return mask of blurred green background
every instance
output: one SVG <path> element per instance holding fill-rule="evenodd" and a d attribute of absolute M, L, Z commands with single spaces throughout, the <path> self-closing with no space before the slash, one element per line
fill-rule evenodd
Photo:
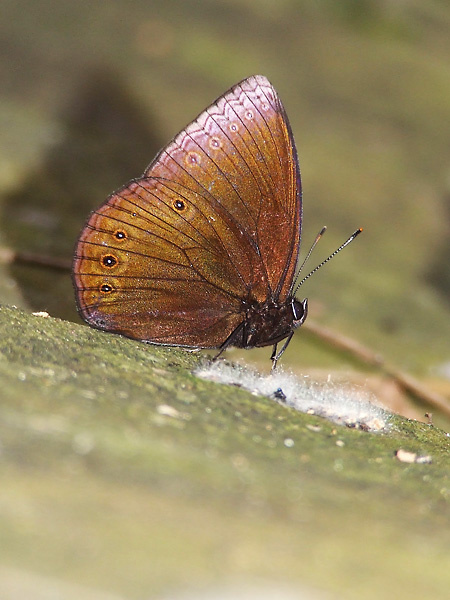
<path fill-rule="evenodd" d="M 0 0 L 0 248 L 71 259 L 75 240 L 90 211 L 130 178 L 140 175 L 158 150 L 219 95 L 248 74 L 265 74 L 276 87 L 289 115 L 299 153 L 304 193 L 303 252 L 324 224 L 329 228 L 310 262 L 312 268 L 358 227 L 364 227 L 363 235 L 303 286 L 302 295 L 309 296 L 312 318 L 380 352 L 393 363 L 448 394 L 450 375 L 450 49 L 448 41 L 450 6 L 447 0 L 111 0 L 104 2 L 57 0 Z M 218 390 L 191 377 L 180 391 L 166 358 L 143 345 L 64 324 L 41 325 L 37 317 L 23 329 L 16 325 L 17 347 L 6 350 L 0 392 L 5 394 L 0 422 L 0 515 L 2 528 L 0 582 L 14 600 L 39 596 L 103 600 L 147 597 L 170 589 L 215 583 L 223 576 L 269 576 L 346 592 L 348 598 L 379 598 L 378 584 L 398 598 L 445 597 L 448 589 L 448 474 L 443 433 L 426 427 L 384 437 L 338 428 L 257 398 L 253 404 L 237 389 Z M 0 261 L 0 302 L 78 321 L 69 274 Z M 300 330 L 283 358 L 283 364 L 300 372 L 320 368 L 332 373 L 355 365 Z M 427 454 L 432 431 L 434 465 L 401 465 L 391 457 L 400 444 Z M 269 367 L 270 349 L 230 354 Z M 50 336 L 44 364 L 36 363 L 33 326 L 37 336 Z M 88 589 L 54 590 L 54 578 L 88 585 Z M 179 419 L 156 412 L 164 402 L 174 403 Z M 174 362 L 195 363 L 192 355 L 174 353 Z M 296 447 L 286 452 L 285 440 L 293 437 Z"/>
<path fill-rule="evenodd" d="M 111 191 L 143 171 L 158 149 L 228 87 L 250 74 L 262 73 L 272 81 L 284 102 L 291 121 L 298 148 L 304 188 L 304 251 L 324 223 L 330 228 L 310 264 L 315 265 L 360 225 L 366 230 L 356 243 L 305 285 L 301 294 L 310 297 L 312 316 L 377 349 L 401 367 L 426 375 L 450 372 L 450 277 L 449 273 L 450 167 L 449 163 L 450 93 L 448 32 L 450 8 L 447 2 L 344 0 L 125 1 L 93 2 L 3 0 L 1 21 L 0 174 L 1 208 L 0 245 L 11 248 L 70 258 L 77 235 L 90 210 L 99 205 Z M 8 270 L 0 300 L 76 319 L 69 278 L 22 267 Z M 297 334 L 284 363 L 299 368 L 327 360 Z M 245 355 L 247 359 L 267 355 L 267 350 Z"/>

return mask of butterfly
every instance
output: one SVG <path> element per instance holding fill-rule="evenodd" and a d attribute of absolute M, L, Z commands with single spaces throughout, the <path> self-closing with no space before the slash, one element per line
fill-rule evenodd
<path fill-rule="evenodd" d="M 289 343 L 295 330 L 303 324 L 307 315 L 307 299 L 296 299 L 296 275 L 302 224 L 302 197 L 300 172 L 294 138 L 285 110 L 275 89 L 265 77 L 257 75 L 243 80 L 222 95 L 162 149 L 140 178 L 134 179 L 113 194 L 91 214 L 78 239 L 73 265 L 73 280 L 79 313 L 91 326 L 155 344 L 196 348 L 219 348 L 219 355 L 229 346 L 248 348 L 272 345 L 273 368 Z"/>

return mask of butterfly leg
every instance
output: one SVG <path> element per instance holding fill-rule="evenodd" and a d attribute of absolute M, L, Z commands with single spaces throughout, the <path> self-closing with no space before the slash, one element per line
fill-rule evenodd
<path fill-rule="evenodd" d="M 274 360 L 277 353 L 277 344 L 276 342 L 273 346 L 272 355 L 271 353 L 271 358 L 272 362 Z"/>
<path fill-rule="evenodd" d="M 221 348 L 220 348 L 218 353 L 212 358 L 212 362 L 216 362 L 219 358 L 224 352 L 226 350 L 227 346 L 226 347 L 224 343 Z"/>
<path fill-rule="evenodd" d="M 245 325 L 245 322 L 242 322 L 229 336 L 225 341 L 220 348 L 218 353 L 213 357 L 212 361 L 215 362 L 224 352 L 228 347 L 233 345 L 241 333 Z"/>
<path fill-rule="evenodd" d="M 294 332 L 292 331 L 287 338 L 280 350 L 280 351 L 277 352 L 277 344 L 274 344 L 272 353 L 271 357 L 272 363 L 272 371 L 276 369 L 277 362 L 285 351 L 291 340 L 293 336 Z"/>

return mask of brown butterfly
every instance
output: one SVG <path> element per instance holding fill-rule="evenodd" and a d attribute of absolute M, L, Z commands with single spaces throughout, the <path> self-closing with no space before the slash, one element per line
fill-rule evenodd
<path fill-rule="evenodd" d="M 229 346 L 245 348 L 273 345 L 273 367 L 286 348 L 294 332 L 306 319 L 308 301 L 295 299 L 295 276 L 299 251 L 302 215 L 300 172 L 294 140 L 285 110 L 273 86 L 262 76 L 251 76 L 233 87 L 219 98 L 180 133 L 159 153 L 140 178 L 133 180 L 109 197 L 102 206 L 91 214 L 78 240 L 73 267 L 73 278 L 79 312 L 90 325 L 151 343 L 194 348 L 221 348 L 220 353 Z M 282 340 L 286 341 L 278 353 L 276 344 Z"/>

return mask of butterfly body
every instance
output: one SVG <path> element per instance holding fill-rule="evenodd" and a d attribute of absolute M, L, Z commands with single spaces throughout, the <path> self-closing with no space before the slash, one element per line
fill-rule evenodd
<path fill-rule="evenodd" d="M 237 347 L 247 348 L 262 347 L 276 344 L 286 338 L 298 327 L 303 323 L 307 315 L 307 301 L 300 302 L 294 298 L 288 298 L 287 302 L 281 305 L 272 301 L 267 302 L 261 306 L 259 303 L 250 304 L 246 310 L 242 328 L 242 336 L 236 336 L 237 339 L 233 340 L 233 345 Z"/>
<path fill-rule="evenodd" d="M 80 235 L 75 252 L 73 276 L 79 313 L 92 326 L 156 344 L 202 348 L 249 347 L 270 345 L 291 337 L 293 332 L 306 318 L 307 304 L 294 298 L 293 289 L 300 242 L 302 211 L 300 174 L 294 140 L 284 108 L 273 86 L 263 76 L 252 76 L 233 87 L 203 112 L 162 150 L 140 178 L 133 180 L 109 197 L 101 207 L 92 213 Z"/>

